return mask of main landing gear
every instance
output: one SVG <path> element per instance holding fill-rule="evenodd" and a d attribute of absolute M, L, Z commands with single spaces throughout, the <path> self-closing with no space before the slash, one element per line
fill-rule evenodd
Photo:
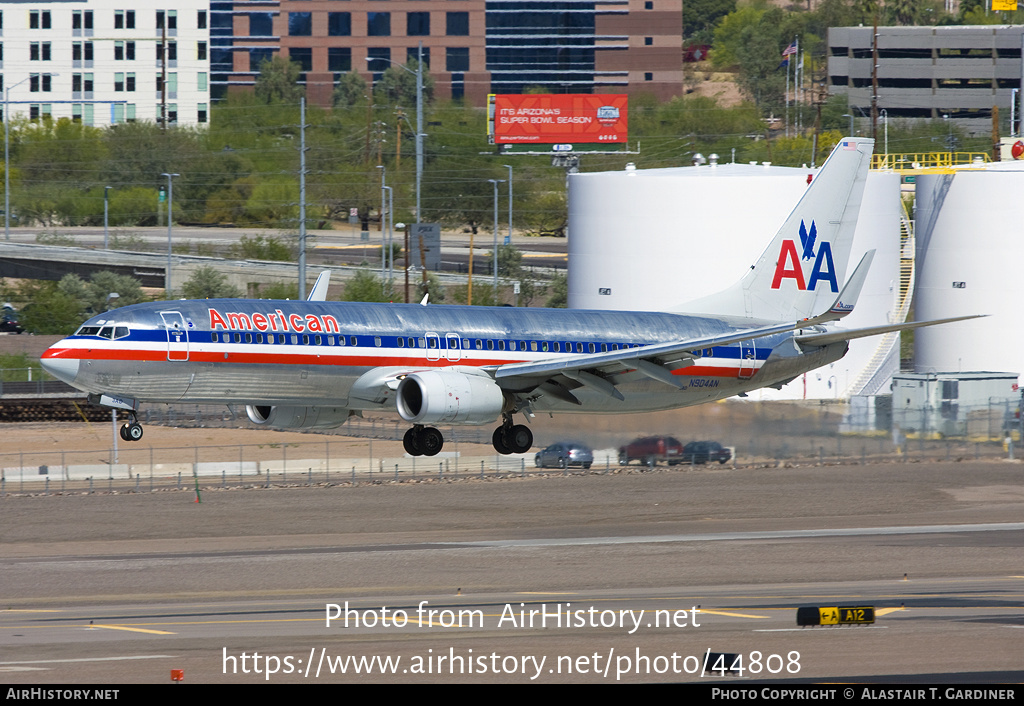
<path fill-rule="evenodd" d="M 533 433 L 526 425 L 513 425 L 511 414 L 504 414 L 502 425 L 495 430 L 492 436 L 492 444 L 497 452 L 504 455 L 516 453 L 525 453 L 533 446 Z"/>
<path fill-rule="evenodd" d="M 492 434 L 492 444 L 497 452 L 504 455 L 527 452 L 533 446 L 533 433 L 526 425 L 513 425 L 511 413 L 503 416 L 503 423 Z M 404 434 L 403 443 L 406 452 L 412 456 L 434 456 L 442 450 L 444 442 L 442 434 L 436 428 L 414 425 Z M 128 425 L 124 426 L 121 433 L 123 438 Z M 141 427 L 139 427 L 139 437 L 141 437 Z"/>
<path fill-rule="evenodd" d="M 442 434 L 435 428 L 416 425 L 406 431 L 403 440 L 404 449 L 412 456 L 418 456 L 422 455 L 433 456 L 440 452 L 444 442 Z"/>

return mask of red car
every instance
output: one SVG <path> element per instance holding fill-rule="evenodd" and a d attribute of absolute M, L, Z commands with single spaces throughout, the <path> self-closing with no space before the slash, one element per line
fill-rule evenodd
<path fill-rule="evenodd" d="M 628 465 L 630 461 L 637 460 L 643 465 L 653 466 L 663 461 L 672 466 L 682 462 L 683 446 L 676 438 L 668 436 L 652 436 L 637 439 L 619 448 L 619 465 Z"/>

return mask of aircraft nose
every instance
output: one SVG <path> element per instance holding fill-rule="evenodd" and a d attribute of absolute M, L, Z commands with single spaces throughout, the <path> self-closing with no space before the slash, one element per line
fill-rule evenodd
<path fill-rule="evenodd" d="M 40 362 L 44 370 L 58 379 L 69 384 L 73 384 L 78 373 L 80 365 L 80 360 L 70 358 L 50 357 L 52 349 L 45 352 Z"/>

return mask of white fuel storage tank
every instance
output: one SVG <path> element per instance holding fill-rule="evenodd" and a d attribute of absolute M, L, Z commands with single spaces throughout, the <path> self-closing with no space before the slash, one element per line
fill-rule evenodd
<path fill-rule="evenodd" d="M 918 320 L 985 313 L 986 318 L 921 329 L 915 335 L 915 369 L 916 373 L 978 371 L 1024 371 L 1024 328 L 1021 324 L 1020 303 L 1024 294 L 1024 277 L 1020 271 L 1024 258 L 1024 197 L 1024 166 L 1019 162 L 1004 162 L 921 175 L 916 178 L 916 229 L 917 273 L 914 310 Z"/>

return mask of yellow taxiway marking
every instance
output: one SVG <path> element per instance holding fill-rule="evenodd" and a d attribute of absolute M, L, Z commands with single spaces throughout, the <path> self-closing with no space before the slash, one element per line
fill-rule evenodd
<path fill-rule="evenodd" d="M 368 241 L 367 243 L 352 245 L 315 245 L 313 249 L 336 249 L 340 250 L 355 249 L 364 249 L 368 247 L 372 247 Z"/>
<path fill-rule="evenodd" d="M 766 619 L 770 616 L 755 615 L 723 611 L 719 611 L 704 609 L 698 609 L 697 612 L 702 614 L 719 615 L 729 617 L 734 617 L 758 619 Z"/>
<path fill-rule="evenodd" d="M 522 592 L 517 592 L 516 596 L 517 595 L 541 595 L 539 596 L 548 595 L 556 596 L 559 595 L 579 595 L 575 592 L 530 592 L 524 591 Z"/>
<path fill-rule="evenodd" d="M 876 617 L 883 616 L 892 613 L 905 610 L 905 607 L 891 607 L 887 608 L 880 608 L 875 610 Z"/>
<path fill-rule="evenodd" d="M 155 630 L 123 626 L 109 625 L 95 625 L 88 625 L 89 629 L 98 628 L 146 633 L 153 634 L 172 635 L 177 633 L 166 631 Z"/>
<path fill-rule="evenodd" d="M 532 252 L 528 254 L 528 257 L 533 258 L 553 258 L 567 260 L 567 254 L 563 253 L 548 253 Z"/>

